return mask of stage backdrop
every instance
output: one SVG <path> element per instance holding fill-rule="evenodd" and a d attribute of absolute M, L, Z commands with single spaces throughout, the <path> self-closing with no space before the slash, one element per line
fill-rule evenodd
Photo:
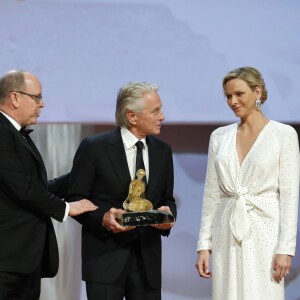
<path fill-rule="evenodd" d="M 221 82 L 224 75 L 230 70 L 239 66 L 250 65 L 259 68 L 265 77 L 270 96 L 265 108 L 270 118 L 288 122 L 299 122 L 300 68 L 300 41 L 299 37 L 300 23 L 300 2 L 296 0 L 251 1 L 151 0 L 25 0 L 21 1 L 1 0 L 0 5 L 0 73 L 13 68 L 22 68 L 27 69 L 39 75 L 43 82 L 43 93 L 47 108 L 42 114 L 41 122 L 113 122 L 116 93 L 120 86 L 129 81 L 153 81 L 161 86 L 161 94 L 165 109 L 167 122 L 212 122 L 233 121 L 232 113 L 228 110 L 222 93 Z"/>

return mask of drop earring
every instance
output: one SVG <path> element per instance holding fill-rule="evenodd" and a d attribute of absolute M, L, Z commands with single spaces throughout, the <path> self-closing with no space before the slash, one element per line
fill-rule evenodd
<path fill-rule="evenodd" d="M 262 103 L 260 99 L 258 99 L 260 98 L 256 99 L 255 106 L 257 110 L 260 110 L 262 105 Z"/>

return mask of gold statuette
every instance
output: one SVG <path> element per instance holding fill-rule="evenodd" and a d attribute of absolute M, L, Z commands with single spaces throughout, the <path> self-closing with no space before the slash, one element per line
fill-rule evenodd
<path fill-rule="evenodd" d="M 143 180 L 142 180 L 145 175 L 145 170 L 141 169 L 140 169 L 136 172 L 137 178 L 137 179 L 132 180 L 129 186 L 129 189 L 128 196 L 124 202 L 123 203 L 123 207 L 126 211 L 131 212 L 136 212 L 152 210 L 153 208 L 152 202 L 144 198 L 145 196 L 145 184 Z"/>
<path fill-rule="evenodd" d="M 145 188 L 146 186 L 143 180 L 142 180 L 146 173 L 144 169 L 140 169 L 136 172 L 137 178 L 130 182 L 128 196 L 123 203 L 123 207 L 126 212 L 117 216 L 116 217 L 117 222 L 123 226 L 147 226 L 153 224 L 171 223 L 174 222 L 174 217 L 170 214 L 166 212 L 157 210 L 153 210 L 153 205 L 151 201 L 144 198 L 145 196 Z"/>

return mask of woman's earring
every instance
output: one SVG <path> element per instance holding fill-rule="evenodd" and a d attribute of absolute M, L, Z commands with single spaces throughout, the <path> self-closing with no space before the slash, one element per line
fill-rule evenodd
<path fill-rule="evenodd" d="M 256 99 L 255 106 L 257 110 L 260 110 L 262 105 L 262 103 L 260 99 L 258 99 L 260 98 Z"/>

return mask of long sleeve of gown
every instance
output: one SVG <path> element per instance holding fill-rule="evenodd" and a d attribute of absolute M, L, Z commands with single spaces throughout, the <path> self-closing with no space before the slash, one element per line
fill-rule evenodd
<path fill-rule="evenodd" d="M 211 250 L 212 244 L 212 226 L 214 217 L 220 197 L 220 193 L 215 165 L 215 160 L 217 151 L 218 143 L 218 134 L 216 131 L 211 134 L 209 145 L 208 154 L 207 172 L 206 175 L 203 200 L 201 218 L 201 222 L 199 234 L 199 239 L 197 245 L 197 251 L 207 249 Z"/>
<path fill-rule="evenodd" d="M 296 247 L 297 226 L 298 212 L 299 188 L 300 158 L 299 160 L 299 145 L 297 133 L 294 129 L 288 126 L 286 132 L 283 132 L 280 156 L 279 183 L 280 205 L 280 227 L 278 247 L 275 253 L 282 254 L 288 254 L 294 256 Z"/>

